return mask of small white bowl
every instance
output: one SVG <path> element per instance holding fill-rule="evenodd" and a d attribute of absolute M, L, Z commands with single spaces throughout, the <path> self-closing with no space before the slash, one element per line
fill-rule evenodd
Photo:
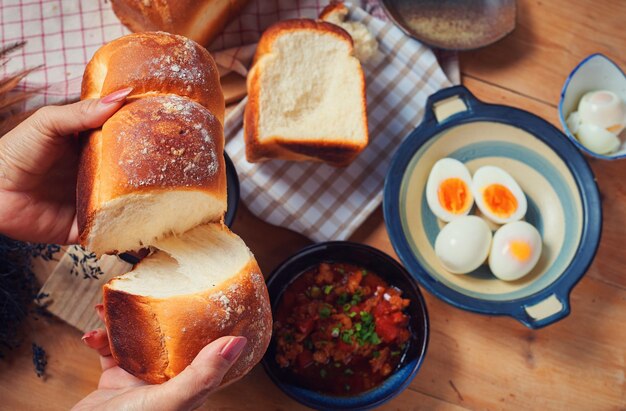
<path fill-rule="evenodd" d="M 612 160 L 626 158 L 626 144 L 623 137 L 626 131 L 621 134 L 622 143 L 619 150 L 612 154 L 604 155 L 593 152 L 583 145 L 568 128 L 566 121 L 570 113 L 576 111 L 580 100 L 585 93 L 595 90 L 610 90 L 626 102 L 626 75 L 617 64 L 602 54 L 596 53 L 587 57 L 576 66 L 566 80 L 562 90 L 559 106 L 559 118 L 565 133 L 581 151 L 593 157 L 606 160 Z"/>

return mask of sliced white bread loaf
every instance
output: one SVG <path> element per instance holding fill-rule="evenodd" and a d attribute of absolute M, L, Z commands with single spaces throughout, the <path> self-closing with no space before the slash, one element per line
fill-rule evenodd
<path fill-rule="evenodd" d="M 105 320 L 109 334 L 112 355 L 123 369 L 150 383 L 162 383 L 182 371 L 206 344 L 224 335 L 240 335 L 248 338 L 248 344 L 237 362 L 224 378 L 223 385 L 236 380 L 249 371 L 262 357 L 269 343 L 272 325 L 270 304 L 264 280 L 256 261 L 242 240 L 220 224 L 209 224 L 196 227 L 179 237 L 168 237 L 157 242 L 158 251 L 140 262 L 130 273 L 113 279 L 104 287 Z"/>
<path fill-rule="evenodd" d="M 363 23 L 348 20 L 349 9 L 341 2 L 332 2 L 326 6 L 320 15 L 320 19 L 336 25 L 347 31 L 351 36 L 354 43 L 355 55 L 361 62 L 365 62 L 374 56 L 378 48 L 378 44 L 376 39 Z"/>
<path fill-rule="evenodd" d="M 244 120 L 244 129 L 247 161 L 256 162 L 274 158 L 301 161 L 309 160 L 326 162 L 338 166 L 348 165 L 367 145 L 368 137 L 364 75 L 359 60 L 353 56 L 353 44 L 350 35 L 336 25 L 319 21 L 302 19 L 282 21 L 272 26 L 263 34 L 258 46 L 254 64 L 248 76 L 248 100 Z"/>

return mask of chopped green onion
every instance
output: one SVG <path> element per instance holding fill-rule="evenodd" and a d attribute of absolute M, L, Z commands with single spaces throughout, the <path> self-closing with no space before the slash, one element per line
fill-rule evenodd
<path fill-rule="evenodd" d="M 376 332 L 374 332 L 371 337 L 370 340 L 372 344 L 377 345 L 381 343 L 381 341 L 379 337 Z"/>
<path fill-rule="evenodd" d="M 365 311 L 361 311 L 360 313 L 360 317 L 363 322 L 368 323 L 372 321 L 373 319 L 371 314 Z"/>
<path fill-rule="evenodd" d="M 355 312 L 351 312 L 347 315 L 351 318 L 353 318 L 358 314 Z"/>
<path fill-rule="evenodd" d="M 345 272 L 346 271 L 342 268 L 340 266 L 337 270 L 339 273 L 344 274 Z"/>
<path fill-rule="evenodd" d="M 346 312 L 350 311 L 352 307 L 349 303 L 347 303 L 343 305 L 343 311 Z"/>
<path fill-rule="evenodd" d="M 324 288 L 324 294 L 329 295 L 331 292 L 333 288 L 333 286 L 331 285 L 326 285 Z"/>
<path fill-rule="evenodd" d="M 327 318 L 329 317 L 331 313 L 331 309 L 327 306 L 322 306 L 319 311 L 320 318 Z"/>
<path fill-rule="evenodd" d="M 340 368 L 342 364 L 339 362 L 335 362 L 334 364 L 335 368 Z"/>
<path fill-rule="evenodd" d="M 352 344 L 352 339 L 353 331 L 351 330 L 346 330 L 341 333 L 341 338 L 344 343 L 348 344 Z"/>
<path fill-rule="evenodd" d="M 378 351 L 373 351 L 372 354 L 374 358 L 376 358 L 380 357 L 380 352 Z"/>
<path fill-rule="evenodd" d="M 344 292 L 339 297 L 337 301 L 338 304 L 341 305 L 345 304 L 348 300 L 348 294 Z"/>
<path fill-rule="evenodd" d="M 321 290 L 320 288 L 316 286 L 312 286 L 310 292 L 311 297 L 316 298 L 318 298 L 321 294 Z"/>
<path fill-rule="evenodd" d="M 356 323 L 354 327 L 356 328 L 354 329 L 358 332 L 359 330 L 360 332 L 362 328 L 362 324 L 360 323 Z"/>
<path fill-rule="evenodd" d="M 392 358 L 393 357 L 397 356 L 401 354 L 401 351 L 392 351 L 391 354 Z"/>
<path fill-rule="evenodd" d="M 338 327 L 334 327 L 331 332 L 331 336 L 334 338 L 336 338 L 338 337 L 340 333 L 340 329 Z"/>
<path fill-rule="evenodd" d="M 368 271 L 366 269 L 362 269 L 362 276 L 366 276 L 368 275 Z"/>
<path fill-rule="evenodd" d="M 352 369 L 348 368 L 347 368 L 344 370 L 344 374 L 349 375 L 353 375 L 354 373 Z"/>

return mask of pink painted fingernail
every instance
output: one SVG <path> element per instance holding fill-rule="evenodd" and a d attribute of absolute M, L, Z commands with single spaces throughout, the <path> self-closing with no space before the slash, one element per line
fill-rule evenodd
<path fill-rule="evenodd" d="M 233 337 L 223 348 L 219 354 L 221 356 L 225 359 L 230 362 L 234 362 L 239 356 L 243 350 L 247 343 L 247 339 L 244 337 Z"/>
<path fill-rule="evenodd" d="M 86 344 L 87 344 L 87 341 L 94 337 L 97 333 L 97 330 L 93 330 L 84 334 L 81 338 L 82 341 Z"/>
<path fill-rule="evenodd" d="M 114 92 L 106 96 L 101 99 L 101 103 L 106 104 L 111 104 L 118 103 L 122 101 L 132 92 L 133 88 L 129 86 L 129 88 L 122 89 Z"/>

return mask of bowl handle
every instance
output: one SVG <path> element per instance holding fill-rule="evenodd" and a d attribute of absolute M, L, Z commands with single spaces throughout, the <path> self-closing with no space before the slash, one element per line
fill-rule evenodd
<path fill-rule="evenodd" d="M 477 108 L 486 105 L 479 100 L 464 86 L 456 86 L 443 89 L 429 96 L 426 105 L 424 118 L 424 122 L 430 121 L 441 124 L 453 119 L 466 118 L 474 116 Z"/>
<path fill-rule="evenodd" d="M 566 317 L 570 312 L 569 295 L 562 295 L 558 293 L 554 293 L 539 301 L 531 304 L 523 306 L 512 316 L 528 327 L 533 329 L 537 329 L 549 325 Z"/>

